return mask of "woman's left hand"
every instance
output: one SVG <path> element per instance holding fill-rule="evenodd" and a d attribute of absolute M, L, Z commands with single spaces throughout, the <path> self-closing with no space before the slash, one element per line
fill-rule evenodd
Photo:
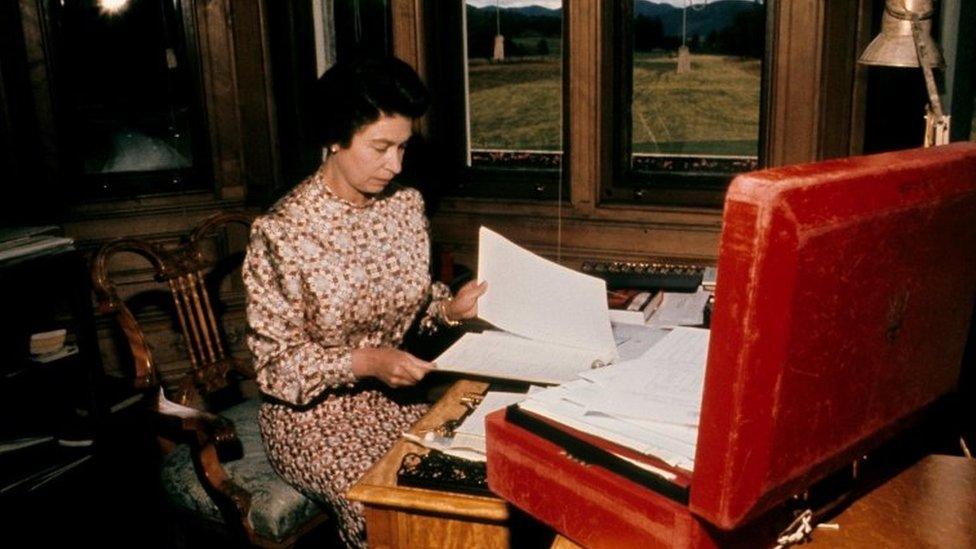
<path fill-rule="evenodd" d="M 462 286 L 455 296 L 446 303 L 444 311 L 449 320 L 456 321 L 473 318 L 477 316 L 477 300 L 484 294 L 487 289 L 487 282 L 483 282 L 479 284 L 472 280 Z"/>

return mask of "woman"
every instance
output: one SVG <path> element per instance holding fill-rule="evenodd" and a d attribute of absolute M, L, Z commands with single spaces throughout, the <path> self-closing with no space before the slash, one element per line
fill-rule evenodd
<path fill-rule="evenodd" d="M 431 329 L 438 322 L 450 325 L 475 316 L 477 300 L 486 287 L 469 283 L 452 299 L 445 285 L 430 282 L 428 228 L 420 192 L 391 182 L 399 172 L 413 120 L 425 113 L 429 95 L 414 71 L 402 61 L 390 58 L 337 65 L 325 73 L 316 86 L 317 120 L 325 158 L 317 172 L 290 192 L 254 223 L 243 274 L 247 292 L 248 345 L 254 355 L 258 386 L 266 397 L 259 419 L 268 458 L 284 479 L 303 492 L 326 503 L 336 511 L 341 536 L 349 546 L 365 546 L 362 505 L 345 500 L 345 491 L 376 461 L 386 453 L 398 437 L 427 411 L 427 405 L 393 389 L 417 384 L 434 366 L 397 348 L 420 311 L 426 312 L 421 325 Z"/>

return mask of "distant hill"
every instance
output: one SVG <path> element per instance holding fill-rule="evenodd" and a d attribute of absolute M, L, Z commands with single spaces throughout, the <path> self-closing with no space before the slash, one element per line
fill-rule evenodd
<path fill-rule="evenodd" d="M 562 13 L 562 9 L 552 9 L 536 5 L 518 8 L 514 8 L 511 10 L 528 16 L 555 17 L 561 17 Z M 492 9 L 494 8 L 489 7 L 488 7 L 482 9 Z"/>
<path fill-rule="evenodd" d="M 750 0 L 719 0 L 708 4 L 700 9 L 688 9 L 687 16 L 687 36 L 691 37 L 696 34 L 703 38 L 713 31 L 720 31 L 734 24 L 737 15 L 744 12 L 762 11 L 764 6 Z M 635 12 L 638 17 L 660 17 L 662 21 L 664 36 L 680 36 L 682 31 L 682 15 L 683 10 L 667 4 L 660 4 L 643 0 L 638 0 L 635 4 Z"/>
<path fill-rule="evenodd" d="M 635 16 L 651 18 L 668 16 L 676 12 L 680 18 L 680 9 L 670 4 L 653 2 L 646 0 L 636 0 L 634 7 Z"/>

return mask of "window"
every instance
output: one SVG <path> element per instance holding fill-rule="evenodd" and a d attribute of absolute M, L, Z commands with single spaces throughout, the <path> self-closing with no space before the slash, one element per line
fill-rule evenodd
<path fill-rule="evenodd" d="M 603 199 L 676 202 L 675 191 L 688 190 L 679 202 L 715 204 L 732 175 L 759 167 L 761 94 L 766 28 L 766 10 L 763 2 L 709 2 L 705 0 L 672 0 L 658 4 L 639 0 L 618 12 L 619 44 L 623 69 L 617 74 L 618 88 L 623 90 L 616 108 L 616 178 L 604 188 Z"/>
<path fill-rule="evenodd" d="M 493 2 L 489 0 L 467 0 L 465 10 L 468 165 L 502 166 L 535 168 L 558 167 L 561 148 L 562 88 L 561 60 L 562 42 L 562 21 L 561 0 L 540 1 L 524 6 L 517 2 Z"/>
<path fill-rule="evenodd" d="M 438 31 L 462 24 L 465 53 L 462 69 L 437 70 L 439 99 L 451 86 L 464 87 L 435 130 L 465 141 L 455 152 L 455 160 L 468 169 L 458 176 L 460 195 L 555 198 L 556 181 L 590 176 L 566 165 L 580 154 L 594 154 L 603 165 L 594 176 L 601 185 L 599 201 L 662 201 L 717 205 L 732 175 L 760 165 L 760 120 L 766 34 L 766 5 L 764 1 L 720 2 L 684 0 L 617 2 L 565 7 L 562 1 L 465 0 L 463 12 L 446 15 L 438 2 Z M 454 43 L 449 40 L 437 44 L 438 57 L 447 57 Z M 595 64 L 607 74 L 594 86 Z M 441 136 L 441 142 L 450 148 L 450 137 Z M 564 18 L 564 11 L 574 12 L 574 20 Z M 464 125 L 445 119 L 458 116 Z M 562 158 L 565 150 L 573 150 L 571 157 Z M 572 59 L 582 52 L 588 60 Z M 580 20 L 595 17 L 596 24 Z"/>
<path fill-rule="evenodd" d="M 443 145 L 453 152 L 458 194 L 480 196 L 508 196 L 522 198 L 553 198 L 557 197 L 563 146 L 563 19 L 562 0 L 463 0 L 457 3 L 438 3 L 438 21 L 445 40 L 440 52 L 461 53 L 440 65 L 442 89 L 436 89 L 439 101 L 446 97 L 442 131 L 463 138 L 453 143 L 446 137 Z M 445 95 L 444 88 L 454 91 Z"/>
<path fill-rule="evenodd" d="M 90 196 L 114 196 L 153 192 L 171 192 L 209 185 L 201 173 L 207 164 L 206 136 L 199 96 L 199 80 L 194 43 L 185 31 L 190 14 L 179 0 L 61 0 L 47 3 L 54 57 L 55 93 L 59 115 L 63 172 L 78 184 L 73 186 L 76 192 Z"/>

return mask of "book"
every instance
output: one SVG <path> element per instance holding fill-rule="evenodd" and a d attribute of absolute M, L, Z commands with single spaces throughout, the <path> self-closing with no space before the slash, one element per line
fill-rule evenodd
<path fill-rule="evenodd" d="M 483 226 L 479 233 L 478 282 L 488 282 L 487 290 L 478 303 L 479 317 L 497 328 L 479 333 L 467 333 L 434 360 L 439 369 L 494 378 L 511 379 L 542 384 L 557 384 L 572 380 L 580 372 L 605 365 L 617 359 L 617 349 L 609 319 L 605 281 L 558 265 L 516 245 Z"/>
<path fill-rule="evenodd" d="M 607 294 L 610 320 L 615 323 L 645 324 L 662 303 L 664 296 L 664 292 L 660 291 L 633 289 L 619 289 L 617 290 L 609 290 Z"/>
<path fill-rule="evenodd" d="M 32 492 L 58 479 L 75 468 L 90 460 L 94 456 L 90 448 L 64 445 L 48 436 L 43 442 L 0 455 L 0 497 L 5 497 Z"/>
<path fill-rule="evenodd" d="M 54 437 L 48 436 L 31 436 L 12 439 L 0 440 L 0 455 L 36 445 L 48 443 L 52 441 Z"/>
<path fill-rule="evenodd" d="M 710 292 L 714 292 L 716 287 L 717 279 L 717 267 L 706 267 L 703 272 L 703 277 L 701 286 L 705 290 Z"/>
<path fill-rule="evenodd" d="M 0 262 L 3 262 L 24 257 L 57 253 L 68 250 L 74 249 L 74 240 L 69 237 L 61 237 L 49 235 L 38 235 L 7 242 L 5 247 L 0 250 Z"/>
<path fill-rule="evenodd" d="M 54 225 L 49 225 L 45 226 L 7 227 L 0 228 L 0 250 L 17 247 L 27 243 L 33 238 L 44 236 L 59 236 L 61 232 L 61 228 Z"/>

